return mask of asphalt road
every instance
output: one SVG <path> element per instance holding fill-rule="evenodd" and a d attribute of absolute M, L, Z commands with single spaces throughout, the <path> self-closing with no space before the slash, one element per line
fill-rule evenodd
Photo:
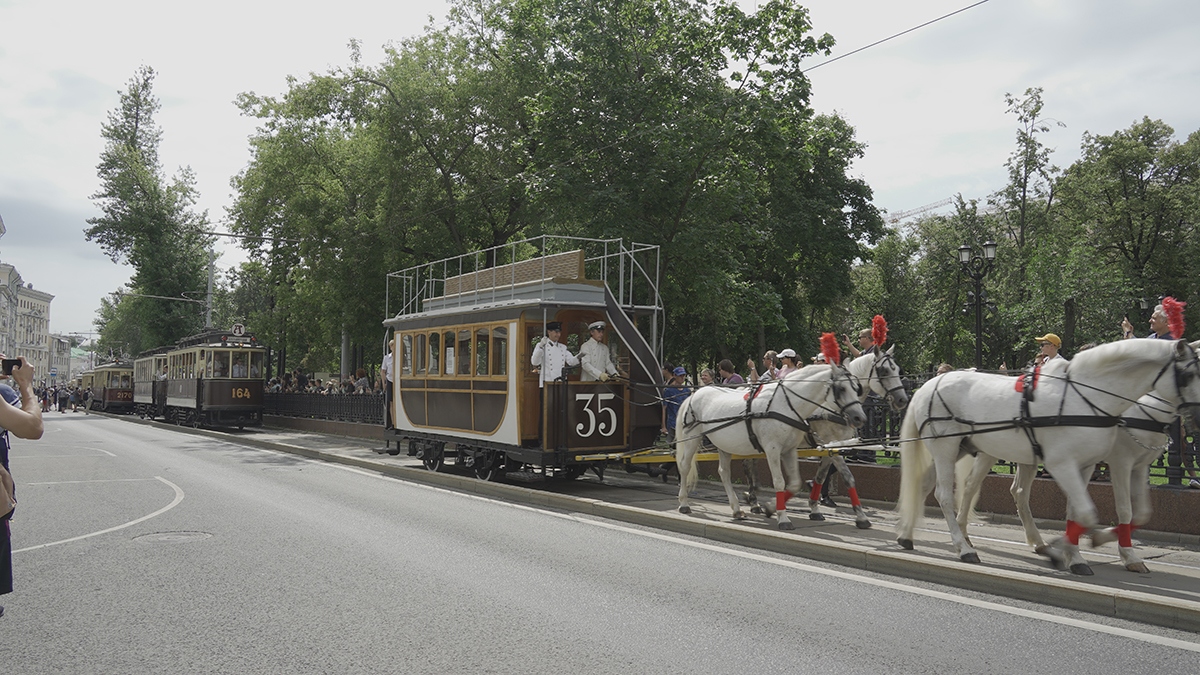
<path fill-rule="evenodd" d="M 39 442 L 14 441 L 13 460 L 19 503 L 13 528 L 16 593 L 0 598 L 0 666 L 12 673 L 904 673 L 1068 671 L 1194 673 L 1200 649 L 1195 636 L 912 582 L 905 582 L 576 515 L 535 509 L 408 483 L 359 470 L 95 416 L 48 414 L 46 436 Z"/>

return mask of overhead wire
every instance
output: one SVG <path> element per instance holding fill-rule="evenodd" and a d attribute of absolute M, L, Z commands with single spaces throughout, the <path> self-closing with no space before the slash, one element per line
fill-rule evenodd
<path fill-rule="evenodd" d="M 980 0 L 980 1 L 926 22 L 895 34 L 849 52 L 838 56 L 803 70 L 801 72 L 806 73 L 839 60 L 850 56 L 909 33 L 930 25 L 988 2 L 990 0 Z"/>

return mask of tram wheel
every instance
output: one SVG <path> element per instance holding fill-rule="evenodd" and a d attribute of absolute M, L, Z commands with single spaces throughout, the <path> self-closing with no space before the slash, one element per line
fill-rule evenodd
<path fill-rule="evenodd" d="M 573 480 L 577 479 L 585 474 L 588 468 L 588 465 L 578 464 L 567 466 L 564 474 L 567 480 Z"/>
<path fill-rule="evenodd" d="M 503 464 L 504 460 L 503 456 L 497 457 L 496 451 L 486 451 L 479 457 L 477 457 L 474 466 L 474 472 L 476 477 L 481 480 L 488 481 L 497 481 L 503 474 Z"/>
<path fill-rule="evenodd" d="M 436 472 L 440 470 L 444 463 L 444 458 L 442 450 L 430 450 L 422 460 L 422 462 L 426 469 Z"/>

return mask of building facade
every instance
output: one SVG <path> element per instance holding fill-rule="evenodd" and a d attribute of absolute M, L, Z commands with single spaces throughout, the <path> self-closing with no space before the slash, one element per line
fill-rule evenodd
<path fill-rule="evenodd" d="M 48 337 L 48 380 L 53 383 L 64 383 L 73 380 L 71 340 L 66 336 L 51 333 Z"/>
<path fill-rule="evenodd" d="M 21 276 L 13 266 L 5 263 L 0 263 L 0 352 L 7 355 L 16 353 L 16 330 L 18 310 L 18 288 L 24 285 Z"/>
<path fill-rule="evenodd" d="M 24 356 L 26 361 L 34 366 L 35 378 L 49 382 L 50 358 L 49 340 L 50 304 L 55 296 L 35 289 L 30 282 L 18 288 L 17 299 L 18 303 L 15 348 L 10 357 Z"/>

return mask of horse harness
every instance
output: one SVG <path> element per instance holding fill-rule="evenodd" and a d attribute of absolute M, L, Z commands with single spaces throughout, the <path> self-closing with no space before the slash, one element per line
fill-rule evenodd
<path fill-rule="evenodd" d="M 1029 404 L 1035 399 L 1033 382 L 1028 373 L 1024 376 L 1019 418 L 1010 421 L 984 422 L 963 419 L 953 414 L 942 417 L 933 417 L 934 396 L 930 398 L 927 415 L 917 431 L 919 437 L 929 423 L 943 421 L 952 421 L 972 427 L 971 431 L 947 434 L 940 437 L 968 436 L 976 434 L 1020 429 L 1024 431 L 1037 458 L 1045 457 L 1043 450 L 1034 432 L 1038 428 L 1062 426 L 1072 426 L 1096 428 L 1123 426 L 1128 428 L 1162 432 L 1167 424 L 1150 420 L 1111 415 L 1087 398 L 1080 387 L 1096 388 L 1070 380 L 1069 367 L 1061 378 L 1066 382 L 1057 415 L 1035 417 L 1030 413 Z M 1096 415 L 1064 415 L 1063 411 L 1069 390 L 1074 391 Z M 1174 367 L 1176 390 L 1182 394 L 1182 389 L 1195 374 L 1183 373 L 1173 359 L 1162 367 L 1155 379 L 1155 385 L 1166 372 L 1167 368 Z M 940 379 L 935 384 L 935 396 L 945 410 L 950 411 L 950 407 L 937 389 Z M 1185 402 L 1180 403 L 1179 408 L 1200 406 L 1200 402 Z M 989 428 L 977 432 L 976 425 L 988 425 Z M 1193 356 L 1191 365 L 1197 362 L 1197 357 Z"/>
<path fill-rule="evenodd" d="M 752 406 L 762 386 L 752 389 L 746 397 L 746 411 L 740 415 L 712 420 L 696 420 L 690 410 L 688 411 L 694 418 L 686 422 L 689 427 L 701 424 L 719 424 L 704 433 L 710 433 L 742 423 L 746 425 L 747 434 L 752 446 L 757 453 L 763 453 L 764 449 L 753 428 L 753 421 L 764 419 L 778 421 L 804 432 L 810 441 L 816 441 L 811 428 L 806 419 L 801 417 L 792 401 L 793 396 L 807 402 L 812 403 L 829 412 L 833 411 L 820 403 L 788 390 L 785 380 L 780 379 L 765 410 L 761 412 L 753 412 Z M 784 392 L 784 401 L 795 416 L 791 417 L 769 408 L 780 391 Z M 840 406 L 837 417 L 843 420 L 846 408 L 854 403 Z M 831 376 L 830 387 L 834 383 Z"/>

